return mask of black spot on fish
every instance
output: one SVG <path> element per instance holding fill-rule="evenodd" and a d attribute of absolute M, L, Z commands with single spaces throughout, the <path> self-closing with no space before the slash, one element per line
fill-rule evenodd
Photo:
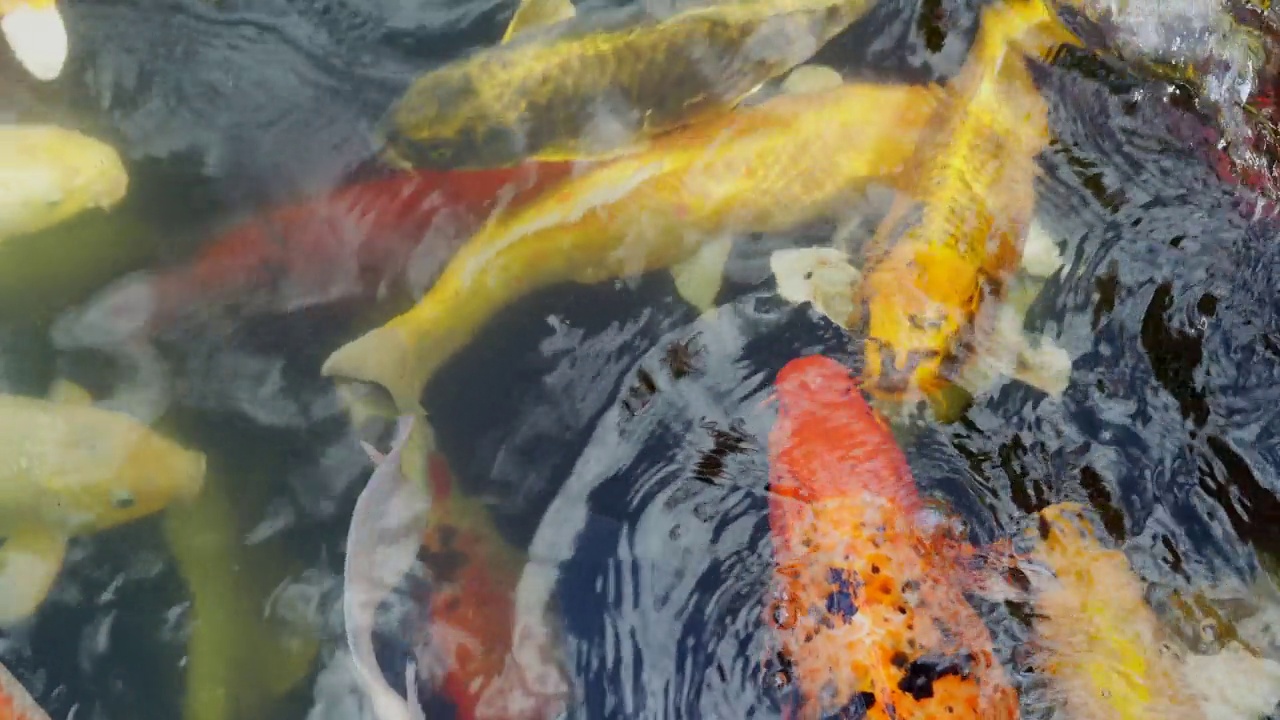
<path fill-rule="evenodd" d="M 910 694 L 917 701 L 933 698 L 933 683 L 942 677 L 953 676 L 967 678 L 970 674 L 974 657 L 968 653 L 953 657 L 923 657 L 910 663 L 903 678 L 898 683 L 899 690 Z"/>
<path fill-rule="evenodd" d="M 1041 515 L 1040 514 L 1038 521 L 1038 532 L 1042 541 L 1048 541 L 1052 533 L 1052 527 L 1048 519 Z"/>
<path fill-rule="evenodd" d="M 439 540 L 439 547 L 430 547 L 426 544 L 420 549 L 419 557 L 423 563 L 431 572 L 434 578 L 442 582 L 450 582 L 457 578 L 458 573 L 468 563 L 469 559 L 466 553 L 453 546 L 457 535 L 456 527 L 446 525 L 440 528 L 438 536 Z"/>
<path fill-rule="evenodd" d="M 854 580 L 850 579 L 846 571 L 840 568 L 829 568 L 829 581 L 833 587 L 826 598 L 826 610 L 829 615 L 839 615 L 845 624 L 850 623 L 858 611 L 856 603 L 858 587 Z"/>
<path fill-rule="evenodd" d="M 823 720 L 861 720 L 867 717 L 868 712 L 875 707 L 877 701 L 873 692 L 863 691 L 856 694 L 854 698 L 847 704 L 835 713 L 827 716 Z"/>

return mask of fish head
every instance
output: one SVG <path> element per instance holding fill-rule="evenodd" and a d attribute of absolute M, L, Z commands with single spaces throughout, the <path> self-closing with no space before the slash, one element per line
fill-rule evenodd
<path fill-rule="evenodd" d="M 420 77 L 394 107 L 379 129 L 386 159 L 394 165 L 437 170 L 511 166 L 526 158 L 524 138 L 517 125 L 518 114 L 505 113 L 487 102 L 470 64 L 464 62 L 446 66 Z"/>
<path fill-rule="evenodd" d="M 920 499 L 905 459 L 886 421 L 867 403 L 851 370 L 831 358 L 815 355 L 792 360 L 778 374 L 775 389 L 779 415 L 769 439 L 772 469 L 771 492 L 777 499 L 789 498 L 808 503 L 831 498 L 861 498 L 869 492 L 910 513 L 921 509 Z"/>
<path fill-rule="evenodd" d="M 112 208 L 124 198 L 128 189 L 128 174 L 121 156 L 112 146 L 90 137 L 78 134 L 66 136 L 57 152 L 66 160 L 59 165 L 63 174 L 62 183 L 66 189 L 63 202 L 79 206 L 106 209 Z"/>
<path fill-rule="evenodd" d="M 875 400 L 900 403 L 915 392 L 930 398 L 938 397 L 950 386 L 956 360 L 955 352 L 975 313 L 982 286 L 975 268 L 951 252 L 930 248 L 911 255 L 905 262 L 892 259 L 872 273 L 865 285 L 867 326 L 864 353 L 866 388 Z"/>
<path fill-rule="evenodd" d="M 65 438 L 70 441 L 51 478 L 45 478 L 44 486 L 56 500 L 58 523 L 73 533 L 107 529 L 156 513 L 173 503 L 193 500 L 202 489 L 206 472 L 206 459 L 203 453 L 187 449 L 127 416 L 93 407 L 77 408 L 65 408 L 64 422 L 69 433 Z"/>
<path fill-rule="evenodd" d="M 1042 561 L 1054 568 L 1061 566 L 1064 558 L 1085 554 L 1100 553 L 1105 550 L 1098 537 L 1095 525 L 1083 503 L 1063 502 L 1046 507 L 1039 512 L 1036 524 L 1026 532 L 1037 536 L 1038 554 Z"/>

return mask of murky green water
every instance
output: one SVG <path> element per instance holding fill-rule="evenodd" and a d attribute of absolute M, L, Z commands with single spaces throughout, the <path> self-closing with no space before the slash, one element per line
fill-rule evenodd
<path fill-rule="evenodd" d="M 780 700 L 764 678 L 770 635 L 761 620 L 771 568 L 763 450 L 773 411 L 763 403 L 776 370 L 796 355 L 820 351 L 858 363 L 848 337 L 807 308 L 789 308 L 774 296 L 762 241 L 740 245 L 717 318 L 698 320 L 662 275 L 592 287 L 554 287 L 505 310 L 433 380 L 425 396 L 442 448 L 466 493 L 485 499 L 503 537 L 554 578 L 554 600 L 566 634 L 575 718 L 775 717 Z M 1186 120 L 1141 83 L 1105 82 L 1068 66 L 1042 74 L 1058 141 L 1044 159 L 1039 206 L 1049 228 L 1066 243 L 1067 268 L 1053 278 L 1032 312 L 1032 325 L 1059 339 L 1075 359 L 1070 387 L 1060 402 L 1013 383 L 980 398 L 959 423 L 918 428 L 906 450 L 918 484 L 960 513 L 976 540 L 990 541 L 1020 528 L 1027 514 L 1059 500 L 1092 504 L 1145 580 L 1175 589 L 1262 579 L 1280 547 L 1280 322 L 1275 223 L 1244 220 L 1221 182 L 1175 132 Z M 203 557 L 226 557 L 226 566 L 203 565 L 196 581 L 179 574 L 166 533 L 199 532 L 200 522 L 154 518 L 74 542 L 64 573 L 34 623 L 0 633 L 0 657 L 56 718 L 165 719 L 352 717 L 331 699 L 316 705 L 317 674 L 343 640 L 337 602 L 347 520 L 370 466 L 319 366 L 334 348 L 408 307 L 394 292 L 270 315 L 218 314 L 182 325 L 157 340 L 174 382 L 161 430 L 209 454 L 210 477 L 227 504 L 200 517 L 230 542 Z M 118 145 L 132 170 L 131 195 L 121 208 L 0 246 L 0 389 L 38 395 L 60 373 L 107 395 L 122 378 L 99 355 L 56 353 L 47 337 L 52 320 L 129 271 L 179 264 L 235 219 L 358 178 L 369 153 L 368 130 L 416 72 L 498 37 L 511 8 L 502 3 L 309 0 L 147 3 L 97 0 L 66 5 L 74 51 L 62 81 L 37 87 L 10 62 L 0 63 L 0 113 L 26 120 L 61 120 Z M 885 4 L 818 58 L 866 77 L 922 80 L 954 72 L 972 35 L 972 9 L 928 1 Z M 182 711 L 192 612 L 189 589 L 202 582 L 223 592 L 207 616 L 224 625 L 222 663 L 201 682 L 226 694 Z M 1029 631 L 1012 607 L 982 605 L 1009 663 Z M 404 642 L 385 636 L 379 648 L 391 679 L 408 654 Z M 319 642 L 315 665 L 280 650 L 300 637 Z M 706 459 L 725 430 L 737 433 L 740 448 Z M 821 242 L 830 228 L 813 228 L 801 241 Z"/>

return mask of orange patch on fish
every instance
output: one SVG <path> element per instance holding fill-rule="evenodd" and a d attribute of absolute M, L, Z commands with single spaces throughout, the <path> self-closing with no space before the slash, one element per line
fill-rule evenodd
<path fill-rule="evenodd" d="M 867 405 L 851 372 L 832 359 L 814 356 L 791 361 L 777 377 L 778 419 L 770 436 L 770 480 L 769 515 L 776 562 L 774 594 L 768 618 L 779 638 L 777 682 L 798 684 L 801 703 L 797 717 L 863 717 L 875 720 L 941 718 L 1016 718 L 1018 700 L 993 652 L 989 630 L 963 596 L 967 549 L 920 497 L 903 455 L 883 420 Z"/>
<path fill-rule="evenodd" d="M 2 664 L 0 664 L 0 720 L 49 720 L 49 716 L 41 709 L 30 695 Z"/>

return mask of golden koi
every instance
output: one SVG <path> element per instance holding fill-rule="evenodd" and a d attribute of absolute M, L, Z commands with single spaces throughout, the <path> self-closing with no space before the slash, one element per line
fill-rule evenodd
<path fill-rule="evenodd" d="M 779 373 L 776 384 L 779 417 L 769 437 L 770 475 L 769 515 L 775 555 L 775 597 L 770 618 L 781 641 L 779 682 L 797 681 L 803 701 L 801 718 L 854 717 L 882 720 L 933 719 L 1009 720 L 1018 716 L 1018 699 L 995 655 L 989 630 L 963 596 L 963 548 L 947 527 L 931 520 L 904 458 L 884 420 L 866 403 L 850 370 L 822 355 L 791 360 Z"/>
<path fill-rule="evenodd" d="M 437 169 L 511 165 L 528 158 L 552 160 L 612 157 L 634 149 L 637 142 L 688 123 L 723 115 L 757 87 L 808 59 L 829 39 L 867 13 L 876 0 L 754 0 L 697 7 L 663 18 L 645 16 L 638 21 L 629 14 L 612 22 L 563 21 L 573 7 L 521 8 L 504 44 L 483 50 L 421 76 L 391 110 L 382 130 L 392 162 Z M 528 25 L 557 23 L 541 32 L 528 31 Z"/>
<path fill-rule="evenodd" d="M 966 349 L 989 334 L 993 313 L 980 314 L 988 299 L 1001 297 L 1004 283 L 1019 266 L 1024 233 L 1033 213 L 1036 157 L 1049 141 L 1047 109 L 1028 71 L 1026 53 L 1042 53 L 1059 43 L 1075 41 L 1041 0 L 1012 0 L 985 9 L 975 45 L 957 78 L 948 86 L 950 100 L 938 114 L 945 124 L 936 141 L 923 143 L 917 156 L 919 216 L 884 256 L 871 263 L 862 287 L 867 319 L 865 347 L 867 389 L 877 401 L 899 401 L 914 389 L 935 400 L 948 385 Z M 873 243 L 878 246 L 899 233 L 902 222 L 910 216 L 905 204 L 898 204 L 882 224 Z"/>
<path fill-rule="evenodd" d="M 28 617 L 45 598 L 61 567 L 68 538 L 114 527 L 160 511 L 175 500 L 192 500 L 202 489 L 205 471 L 205 455 L 187 450 L 128 416 L 92 407 L 83 392 L 63 392 L 64 404 L 35 398 L 0 395 L 0 499 L 0 537 L 6 539 L 0 549 L 0 625 Z"/>
<path fill-rule="evenodd" d="M 655 139 L 650 150 L 601 165 L 490 221 L 451 260 L 434 286 L 414 308 L 336 351 L 323 366 L 323 375 L 374 383 L 387 389 L 401 410 L 415 411 L 425 382 L 501 308 L 524 295 L 559 282 L 595 283 L 686 262 L 730 237 L 751 232 L 781 232 L 834 213 L 870 179 L 899 175 L 935 105 L 936 90 L 932 87 L 849 84 L 823 92 L 791 94 Z"/>
<path fill-rule="evenodd" d="M 55 80 L 61 73 L 67 57 L 68 41 L 65 25 L 54 0 L 0 0 L 0 29 L 21 65 L 36 78 L 43 81 Z"/>
<path fill-rule="evenodd" d="M 45 125 L 0 125 L 0 239 L 41 230 L 67 219 L 89 208 L 107 209 L 117 204 L 127 192 L 128 176 L 119 154 L 109 145 L 71 130 Z"/>
<path fill-rule="evenodd" d="M 1035 546 L 1030 559 L 1053 572 L 1054 580 L 1041 583 L 1033 595 L 1036 614 L 1036 665 L 1053 681 L 1054 701 L 1065 708 L 1068 717 L 1096 720 L 1172 720 L 1198 718 L 1252 720 L 1272 709 L 1280 698 L 1280 664 L 1252 655 L 1234 642 L 1212 655 L 1192 654 L 1168 633 L 1145 600 L 1143 585 L 1122 551 L 1103 547 L 1082 505 L 1063 502 L 1040 511 L 1037 524 L 1026 533 Z"/>

